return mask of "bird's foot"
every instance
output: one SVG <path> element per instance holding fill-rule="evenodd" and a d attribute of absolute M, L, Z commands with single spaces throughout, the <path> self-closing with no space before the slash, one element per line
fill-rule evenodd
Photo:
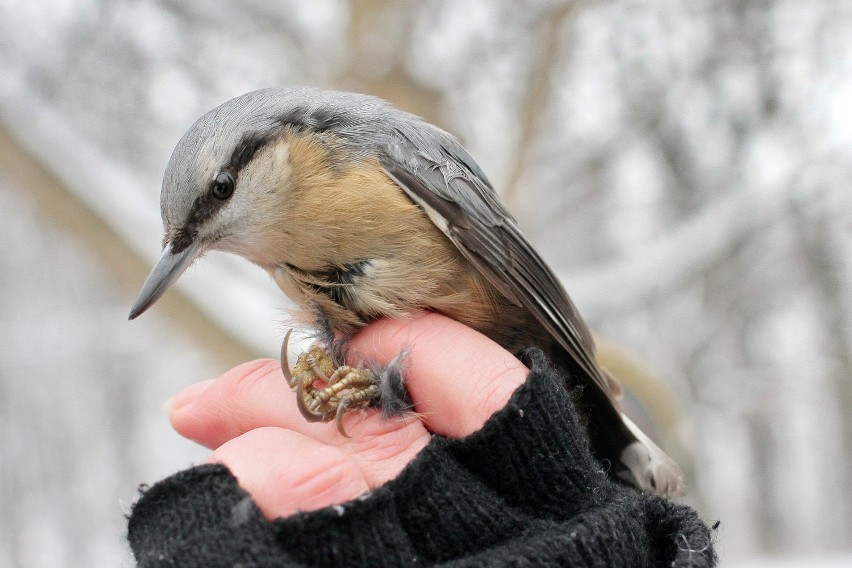
<path fill-rule="evenodd" d="M 282 344 L 281 355 L 282 371 L 290 387 L 296 394 L 298 408 L 306 420 L 313 422 L 335 420 L 339 431 L 342 435 L 349 437 L 343 426 L 342 419 L 347 411 L 355 409 L 363 409 L 374 405 L 380 391 L 380 378 L 370 369 L 339 364 L 327 350 L 318 345 L 314 345 L 300 355 L 291 371 L 288 360 L 287 353 L 290 331 L 288 331 Z"/>

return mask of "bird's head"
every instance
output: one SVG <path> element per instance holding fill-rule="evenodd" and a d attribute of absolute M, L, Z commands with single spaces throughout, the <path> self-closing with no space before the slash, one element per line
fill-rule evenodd
<path fill-rule="evenodd" d="M 299 87 L 255 91 L 228 101 L 204 115 L 187 131 L 174 150 L 165 173 L 161 196 L 161 212 L 165 233 L 162 253 L 133 304 L 129 318 L 134 319 L 153 304 L 198 257 L 210 249 L 236 253 L 266 268 L 286 262 L 288 230 L 287 211 L 293 202 L 287 196 L 296 181 L 344 167 L 341 163 L 362 160 L 369 154 L 370 142 L 380 143 L 380 133 L 369 125 L 385 115 L 382 111 L 396 112 L 382 100 L 367 96 Z M 302 156 L 296 164 L 291 158 L 296 140 Z M 365 131 L 370 131 L 370 137 L 359 137 Z M 313 150 L 305 150 L 307 138 Z M 295 166 L 310 171 L 294 171 Z"/>

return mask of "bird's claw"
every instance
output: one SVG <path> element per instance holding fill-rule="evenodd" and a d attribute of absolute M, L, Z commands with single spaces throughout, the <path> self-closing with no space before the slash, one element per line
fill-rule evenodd
<path fill-rule="evenodd" d="M 297 406 L 307 421 L 314 422 L 335 420 L 338 430 L 343 436 L 348 437 L 342 421 L 347 411 L 366 408 L 370 405 L 379 393 L 378 378 L 370 369 L 353 367 L 346 365 L 337 366 L 329 353 L 317 344 L 300 354 L 291 372 L 287 355 L 290 331 L 287 332 L 282 345 L 281 354 L 282 372 L 291 389 L 296 392 Z"/>

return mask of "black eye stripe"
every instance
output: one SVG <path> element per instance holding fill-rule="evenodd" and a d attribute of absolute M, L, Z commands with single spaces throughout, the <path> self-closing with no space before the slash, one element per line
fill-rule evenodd
<path fill-rule="evenodd" d="M 261 149 L 278 137 L 280 133 L 279 129 L 272 129 L 262 134 L 254 132 L 248 133 L 242 137 L 232 153 L 226 169 L 239 175 L 240 170 L 248 164 Z"/>
<path fill-rule="evenodd" d="M 177 232 L 172 241 L 174 253 L 184 249 L 196 238 L 199 227 L 215 214 L 218 210 L 224 206 L 233 191 L 235 181 L 231 172 L 220 172 L 211 183 L 208 191 L 195 198 L 183 226 Z M 221 185 L 228 190 L 219 194 L 216 185 Z"/>
<path fill-rule="evenodd" d="M 247 133 L 240 140 L 232 152 L 228 162 L 210 183 L 206 192 L 195 198 L 183 226 L 177 232 L 173 242 L 173 247 L 185 248 L 197 237 L 198 228 L 218 211 L 227 201 L 230 196 L 227 191 L 222 191 L 227 183 L 216 190 L 214 196 L 214 187 L 224 173 L 230 176 L 235 187 L 236 181 L 242 168 L 246 166 L 262 148 L 276 139 L 281 133 L 281 127 L 270 130 L 263 134 L 257 133 Z"/>

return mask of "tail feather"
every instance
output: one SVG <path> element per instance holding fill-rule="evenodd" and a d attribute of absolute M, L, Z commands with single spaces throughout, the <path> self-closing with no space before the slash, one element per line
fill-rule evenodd
<path fill-rule="evenodd" d="M 617 468 L 616 475 L 645 492 L 660 495 L 666 497 L 673 497 L 683 494 L 683 474 L 678 465 L 637 426 L 625 414 L 621 413 L 621 418 L 624 424 L 637 440 L 622 449 L 620 457 L 621 468 Z"/>

